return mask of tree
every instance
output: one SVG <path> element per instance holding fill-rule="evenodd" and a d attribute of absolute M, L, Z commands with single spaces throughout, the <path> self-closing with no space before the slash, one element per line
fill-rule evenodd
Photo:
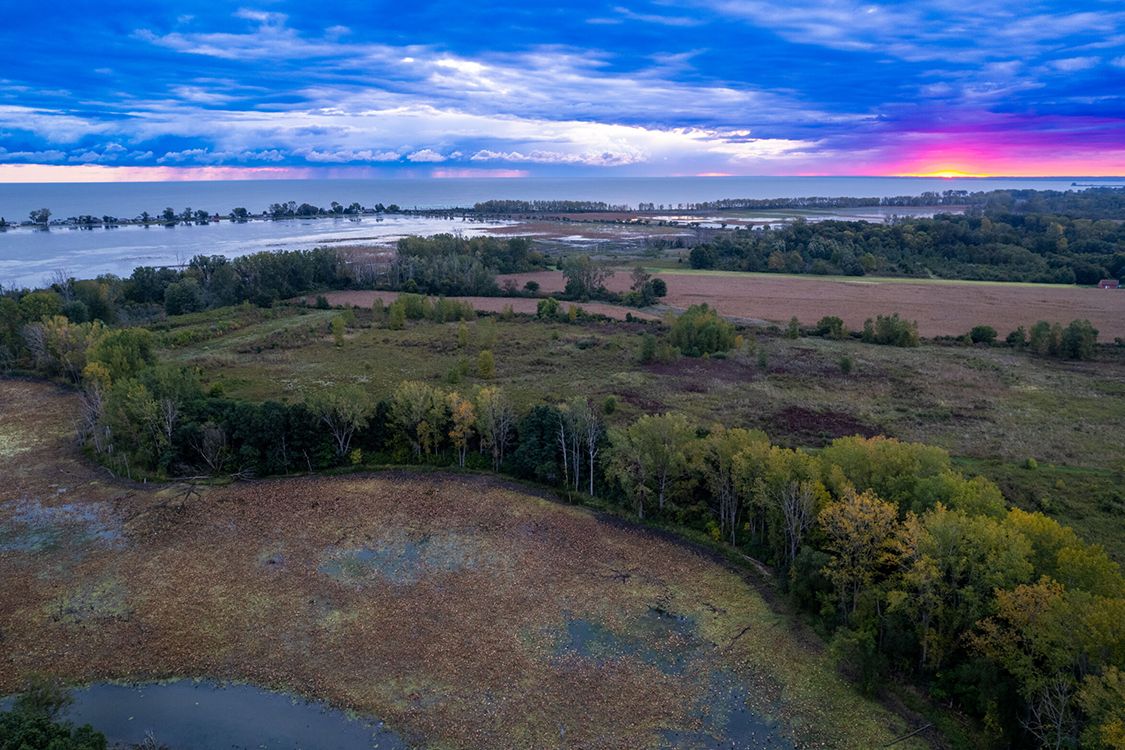
<path fill-rule="evenodd" d="M 478 390 L 475 397 L 475 409 L 477 417 L 476 428 L 481 438 L 481 449 L 491 451 L 494 470 L 498 471 L 504 459 L 507 446 L 510 442 L 515 421 L 514 409 L 502 391 L 495 387 L 483 387 Z"/>
<path fill-rule="evenodd" d="M 1060 351 L 1062 356 L 1072 359 L 1083 360 L 1092 358 L 1095 351 L 1098 333 L 1088 320 L 1073 320 L 1062 332 Z"/>
<path fill-rule="evenodd" d="M 87 724 L 76 728 L 71 723 L 57 720 L 58 715 L 71 701 L 70 697 L 59 685 L 42 681 L 30 683 L 26 690 L 15 699 L 9 710 L 0 712 L 0 748 L 7 750 L 106 750 L 107 743 L 105 736 Z"/>
<path fill-rule="evenodd" d="M 566 280 L 565 293 L 573 299 L 586 300 L 605 294 L 605 281 L 613 275 L 613 271 L 604 264 L 593 260 L 589 255 L 572 255 L 565 258 L 560 266 Z"/>
<path fill-rule="evenodd" d="M 825 548 L 833 556 L 823 571 L 837 587 L 837 600 L 843 617 L 848 620 L 858 604 L 860 593 L 875 580 L 880 571 L 892 566 L 896 559 L 895 542 L 898 529 L 897 512 L 895 506 L 878 498 L 872 491 L 858 493 L 849 489 L 841 499 L 828 505 L 820 513 L 818 519 L 821 530 L 825 536 Z"/>
<path fill-rule="evenodd" d="M 185 278 L 166 286 L 164 293 L 164 305 L 167 315 L 179 315 L 199 311 L 204 308 L 203 292 L 198 282 L 193 278 Z"/>
<path fill-rule="evenodd" d="M 477 360 L 477 367 L 479 376 L 484 379 L 490 379 L 495 377 L 495 361 L 493 353 L 486 349 L 479 352 Z"/>
<path fill-rule="evenodd" d="M 109 382 L 134 376 L 155 362 L 154 345 L 154 338 L 151 332 L 142 328 L 119 328 L 109 330 L 90 346 L 87 352 L 88 365 L 97 364 L 101 366 Z"/>
<path fill-rule="evenodd" d="M 711 353 L 729 351 L 735 344 L 735 329 L 733 325 L 719 316 L 717 312 L 705 304 L 691 306 L 673 322 L 669 338 L 673 346 L 677 347 L 684 355 L 696 357 Z"/>
<path fill-rule="evenodd" d="M 60 314 L 62 310 L 62 299 L 57 293 L 50 291 L 37 291 L 23 296 L 19 301 L 20 316 L 24 322 L 35 322 Z"/>
<path fill-rule="evenodd" d="M 610 431 L 610 472 L 617 480 L 628 497 L 632 499 L 638 515 L 643 518 L 646 506 L 655 495 L 659 511 L 663 511 L 667 502 L 677 497 L 677 486 L 685 477 L 688 464 L 688 449 L 695 436 L 695 429 L 685 416 L 674 412 L 661 415 L 643 415 L 626 429 Z"/>
<path fill-rule="evenodd" d="M 392 397 L 390 413 L 392 421 L 409 443 L 415 457 L 419 457 L 424 453 L 428 455 L 437 448 L 441 437 L 446 431 L 445 400 L 439 391 L 424 383 L 417 381 L 403 381 L 395 390 Z"/>
<path fill-rule="evenodd" d="M 738 544 L 737 532 L 743 510 L 743 496 L 738 485 L 739 473 L 738 456 L 763 438 L 761 433 L 755 433 L 739 428 L 728 429 L 716 424 L 706 437 L 693 442 L 692 464 L 703 478 L 712 496 L 718 503 L 717 513 L 719 517 L 721 534 L 732 544 Z"/>
<path fill-rule="evenodd" d="M 447 396 L 451 419 L 449 435 L 452 444 L 457 454 L 459 467 L 464 468 L 469 441 L 472 435 L 477 419 L 474 403 L 469 399 L 463 398 L 458 392 L 452 392 Z"/>
<path fill-rule="evenodd" d="M 44 226 L 48 225 L 51 214 L 51 211 L 46 207 L 30 211 L 29 217 L 32 223 Z"/>
<path fill-rule="evenodd" d="M 337 458 L 341 459 L 348 454 L 352 437 L 356 431 L 367 426 L 372 409 L 369 397 L 359 386 L 347 384 L 314 390 L 305 400 L 305 405 L 318 420 L 327 426 L 334 440 Z"/>

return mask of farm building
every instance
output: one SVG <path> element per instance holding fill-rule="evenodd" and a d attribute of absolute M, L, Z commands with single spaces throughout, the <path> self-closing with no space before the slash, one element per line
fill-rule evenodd
<path fill-rule="evenodd" d="M 1104 279 L 1098 282 L 1098 287 L 1102 289 L 1118 289 L 1120 286 L 1120 282 L 1115 279 Z"/>

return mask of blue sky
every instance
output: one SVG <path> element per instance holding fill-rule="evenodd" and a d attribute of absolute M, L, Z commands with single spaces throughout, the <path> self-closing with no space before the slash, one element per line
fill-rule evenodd
<path fill-rule="evenodd" d="M 672 3 L 371 3 L 344 0 L 330 3 L 69 2 L 65 12 L 45 13 L 29 2 L 6 10 L 0 34 L 0 180 L 270 176 L 461 175 L 898 174 L 955 171 L 984 174 L 1124 174 L 1125 163 L 1125 4 L 1117 0 L 850 2 L 846 0 L 706 0 Z"/>

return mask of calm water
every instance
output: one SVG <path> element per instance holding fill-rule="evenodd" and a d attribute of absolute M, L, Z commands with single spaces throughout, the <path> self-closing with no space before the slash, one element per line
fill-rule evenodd
<path fill-rule="evenodd" d="M 595 200 L 634 206 L 642 201 L 668 205 L 731 198 L 789 198 L 811 196 L 883 197 L 952 189 L 983 190 L 1007 188 L 1070 189 L 1072 181 L 1087 184 L 1099 181 L 1089 178 L 1019 179 L 1004 178 L 966 179 L 836 177 L 742 177 L 736 178 L 653 178 L 468 180 L 403 180 L 238 181 L 84 184 L 0 184 L 0 215 L 11 221 L 24 221 L 32 209 L 48 207 L 56 219 L 83 214 L 134 217 L 146 210 L 155 215 L 168 206 L 180 211 L 186 207 L 224 214 L 239 206 L 258 213 L 272 203 L 291 200 L 327 206 L 334 200 L 346 205 L 354 201 L 367 205 L 396 203 L 407 208 L 437 208 L 469 205 L 486 199 L 560 199 Z M 0 232 L 0 284 L 7 286 L 39 286 L 56 270 L 84 279 L 102 273 L 128 274 L 138 265 L 174 265 L 199 254 L 222 254 L 232 257 L 261 250 L 307 248 L 326 243 L 386 243 L 402 235 L 460 231 L 477 234 L 489 225 L 423 218 L 389 218 L 379 223 L 372 217 L 357 222 L 338 220 L 230 223 L 197 226 L 30 230 L 17 229 Z M 1120 179 L 1100 182 L 1118 185 Z"/>
<path fill-rule="evenodd" d="M 1068 189 L 1072 182 L 1121 184 L 1121 179 L 1075 178 L 1007 178 L 961 179 L 866 177 L 685 177 L 681 178 L 469 179 L 328 180 L 282 180 L 82 184 L 0 184 L 0 215 L 11 221 L 24 221 L 31 210 L 47 207 L 59 218 L 83 214 L 134 217 L 146 210 L 155 215 L 169 206 L 179 211 L 186 207 L 225 214 L 237 206 L 260 212 L 272 203 L 291 200 L 327 206 L 334 200 L 346 205 L 354 201 L 367 205 L 396 203 L 405 208 L 437 208 L 465 206 L 487 199 L 566 199 L 599 201 L 634 206 L 640 202 L 672 204 L 732 198 L 791 198 L 811 196 L 884 197 L 954 189 L 974 191 L 1011 188 Z"/>
<path fill-rule="evenodd" d="M 350 717 L 345 713 L 320 703 L 303 701 L 248 685 L 229 685 L 181 680 L 176 682 L 132 686 L 109 684 L 98 684 L 72 691 L 74 702 L 61 717 L 78 725 L 88 723 L 106 735 L 110 743 L 139 744 L 149 732 L 161 743 L 175 750 L 356 750 L 405 750 L 408 746 L 401 738 L 380 725 Z"/>
<path fill-rule="evenodd" d="M 502 224 L 419 217 L 392 216 L 379 221 L 375 218 L 260 221 L 241 223 L 224 222 L 200 226 L 189 225 L 79 229 L 70 227 L 41 230 L 22 228 L 0 232 L 0 285 L 7 287 L 41 287 L 57 269 L 77 278 L 89 278 L 105 273 L 128 276 L 136 266 L 180 265 L 198 254 L 237 256 L 265 250 L 306 249 L 335 243 L 350 244 L 385 244 L 407 235 L 429 235 L 446 232 L 458 232 L 471 237 Z"/>

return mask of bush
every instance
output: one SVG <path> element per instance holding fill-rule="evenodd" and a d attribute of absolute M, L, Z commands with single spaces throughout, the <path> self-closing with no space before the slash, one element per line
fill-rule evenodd
<path fill-rule="evenodd" d="M 490 379 L 495 376 L 495 362 L 493 353 L 489 350 L 482 350 L 478 356 L 478 373 L 481 378 Z"/>
<path fill-rule="evenodd" d="M 977 344 L 983 343 L 988 344 L 994 343 L 997 337 L 997 332 L 993 327 L 986 325 L 973 326 L 969 334 L 970 339 L 972 343 Z"/>
<path fill-rule="evenodd" d="M 1061 339 L 1061 354 L 1067 358 L 1080 360 L 1091 359 L 1095 351 L 1098 332 L 1088 320 L 1073 320 L 1063 332 Z"/>
<path fill-rule="evenodd" d="M 801 334 L 800 321 L 795 315 L 789 321 L 786 332 L 786 337 L 790 339 L 795 339 L 799 338 Z"/>
<path fill-rule="evenodd" d="M 560 314 L 560 304 L 555 298 L 547 298 L 538 302 L 537 307 L 537 317 L 543 319 L 557 319 Z"/>
<path fill-rule="evenodd" d="M 1028 342 L 1027 333 L 1023 326 L 1020 326 L 1008 334 L 1005 341 L 1008 346 L 1019 348 L 1026 346 Z"/>
<path fill-rule="evenodd" d="M 530 280 L 525 283 L 524 287 L 524 291 L 529 294 L 533 295 L 538 293 L 540 289 L 540 284 L 534 280 Z"/>
<path fill-rule="evenodd" d="M 656 357 L 657 343 L 656 337 L 650 333 L 645 333 L 642 338 L 642 344 L 639 359 L 640 363 L 645 364 L 653 362 Z"/>
<path fill-rule="evenodd" d="M 836 316 L 825 316 L 817 322 L 815 331 L 817 335 L 832 339 L 840 340 L 847 336 L 847 330 L 842 319 Z"/>
<path fill-rule="evenodd" d="M 888 316 L 879 315 L 873 322 L 870 318 L 864 323 L 863 340 L 868 343 L 906 347 L 919 346 L 919 336 L 917 330 L 917 323 L 900 318 L 898 312 Z"/>
<path fill-rule="evenodd" d="M 839 365 L 842 374 L 849 375 L 853 369 L 853 362 L 851 357 L 845 355 L 840 358 Z"/>
<path fill-rule="evenodd" d="M 733 325 L 719 316 L 717 312 L 706 304 L 692 306 L 674 321 L 670 335 L 671 343 L 684 355 L 696 357 L 717 352 L 730 350 L 734 346 L 735 330 Z"/>

